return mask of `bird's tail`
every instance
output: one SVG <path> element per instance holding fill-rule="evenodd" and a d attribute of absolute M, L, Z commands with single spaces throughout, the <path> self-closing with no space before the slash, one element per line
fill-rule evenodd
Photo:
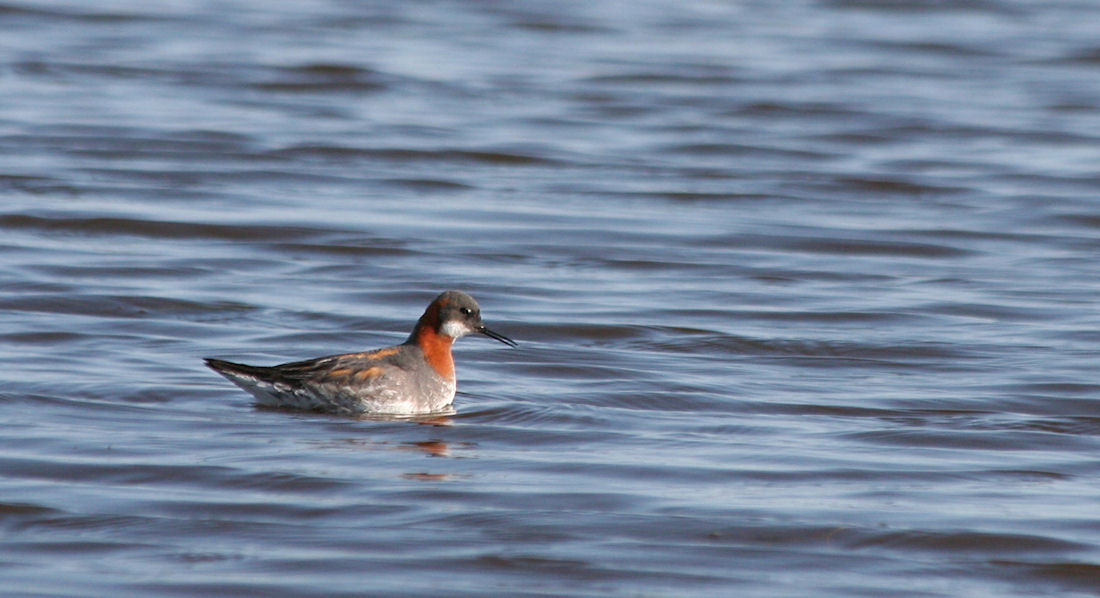
<path fill-rule="evenodd" d="M 269 368 L 249 365 L 232 362 L 211 358 L 203 358 L 206 365 L 215 371 L 231 379 L 238 378 L 263 379 L 266 372 Z"/>

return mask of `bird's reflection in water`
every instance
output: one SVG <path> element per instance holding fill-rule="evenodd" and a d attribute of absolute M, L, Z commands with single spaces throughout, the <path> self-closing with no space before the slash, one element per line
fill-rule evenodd
<path fill-rule="evenodd" d="M 402 475 L 403 479 L 422 481 L 429 481 L 434 482 L 454 480 L 465 476 L 461 476 L 453 474 L 437 474 L 422 472 L 416 473 L 407 473 Z"/>
<path fill-rule="evenodd" d="M 428 440 L 419 442 L 403 443 L 399 448 L 403 450 L 419 451 L 431 457 L 447 457 L 454 458 L 451 453 L 451 444 L 438 440 Z M 470 477 L 466 475 L 447 473 L 410 472 L 402 475 L 404 479 L 435 482 L 455 480 Z M 476 445 L 472 443 L 463 443 L 460 448 L 471 448 Z"/>
<path fill-rule="evenodd" d="M 420 451 L 431 457 L 451 457 L 450 445 L 444 441 L 436 440 L 428 440 L 426 441 L 404 443 L 398 447 L 404 450 L 415 450 Z"/>
<path fill-rule="evenodd" d="M 394 450 L 423 453 L 426 457 L 460 459 L 465 457 L 462 453 L 477 447 L 475 442 L 451 443 L 437 438 L 415 441 L 396 442 L 358 437 L 346 437 L 341 439 L 336 439 L 314 443 L 318 448 L 369 450 Z M 361 416 L 355 419 L 362 421 L 389 422 L 407 422 L 429 427 L 444 428 L 453 426 L 455 411 L 451 411 L 413 417 L 403 416 Z M 445 481 L 470 477 L 466 475 L 447 473 L 410 472 L 400 475 L 404 479 L 426 481 Z"/>
<path fill-rule="evenodd" d="M 387 441 L 376 441 L 359 438 L 346 438 L 313 443 L 314 447 L 329 449 L 377 451 L 377 450 L 414 452 L 432 458 L 460 459 L 464 457 L 452 453 L 452 443 L 436 439 L 395 443 Z M 422 471 L 404 473 L 399 476 L 403 479 L 434 482 L 454 480 L 471 477 L 465 474 L 443 473 L 435 473 Z M 476 443 L 461 443 L 454 445 L 460 453 L 475 447 Z"/>

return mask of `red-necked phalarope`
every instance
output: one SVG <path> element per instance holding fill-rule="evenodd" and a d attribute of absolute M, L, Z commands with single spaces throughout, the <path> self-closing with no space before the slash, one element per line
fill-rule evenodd
<path fill-rule="evenodd" d="M 455 369 L 451 348 L 454 340 L 471 333 L 480 333 L 513 347 L 518 345 L 507 337 L 490 330 L 483 324 L 478 303 L 469 294 L 452 290 L 440 294 L 427 308 L 404 344 L 369 352 L 344 354 L 266 367 L 247 365 L 207 358 L 207 365 L 254 396 L 260 405 L 302 409 L 343 414 L 415 415 L 444 412 L 452 404 L 456 389 Z"/>

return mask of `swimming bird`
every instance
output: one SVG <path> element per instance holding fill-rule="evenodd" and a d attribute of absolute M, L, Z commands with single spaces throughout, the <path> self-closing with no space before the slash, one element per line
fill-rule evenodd
<path fill-rule="evenodd" d="M 413 415 L 439 413 L 451 407 L 456 391 L 456 379 L 451 347 L 455 340 L 472 333 L 482 334 L 513 347 L 518 345 L 510 338 L 490 330 L 482 322 L 479 305 L 471 295 L 450 289 L 434 299 L 419 319 L 408 339 L 402 344 L 369 352 L 342 354 L 272 366 L 255 366 L 208 358 L 204 360 L 208 366 L 254 396 L 260 405 L 345 414 Z"/>

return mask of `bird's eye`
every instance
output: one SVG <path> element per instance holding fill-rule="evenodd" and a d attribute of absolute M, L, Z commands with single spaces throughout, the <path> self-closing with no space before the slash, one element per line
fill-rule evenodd
<path fill-rule="evenodd" d="M 470 308 L 464 307 L 460 309 L 460 311 L 463 315 L 467 316 L 471 315 L 472 312 Z"/>

